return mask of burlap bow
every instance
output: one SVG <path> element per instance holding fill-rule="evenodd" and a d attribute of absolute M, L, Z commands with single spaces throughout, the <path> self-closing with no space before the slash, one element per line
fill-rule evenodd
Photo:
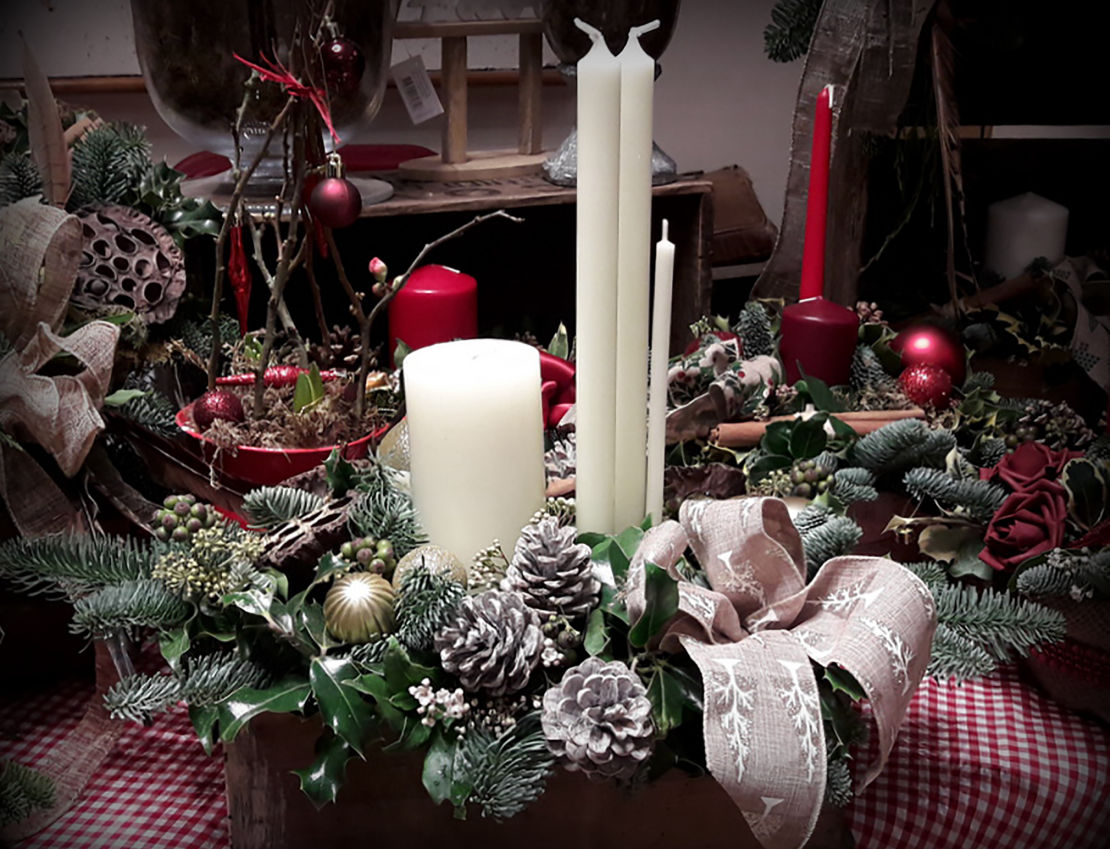
<path fill-rule="evenodd" d="M 43 445 L 55 458 L 64 474 L 71 477 L 80 468 L 95 438 L 104 425 L 98 411 L 108 387 L 120 328 L 105 321 L 90 322 L 64 338 L 54 332 L 65 312 L 74 283 L 82 242 L 80 223 L 76 217 L 30 198 L 0 210 L 0 330 L 14 347 L 0 361 L 0 427 Z M 40 376 L 37 372 L 59 352 L 68 352 L 85 366 L 79 373 L 56 376 Z"/>
<path fill-rule="evenodd" d="M 826 788 L 826 750 L 817 686 L 809 659 L 824 665 L 836 662 L 854 676 L 869 697 L 879 733 L 879 756 L 863 776 L 861 787 L 872 781 L 885 763 L 907 706 L 925 671 L 936 624 L 933 596 L 923 582 L 898 564 L 884 558 L 847 556 L 828 560 L 807 587 L 801 539 L 782 501 L 771 498 L 745 498 L 725 501 L 691 500 L 681 505 L 680 522 L 668 521 L 647 531 L 629 571 L 628 608 L 633 622 L 644 609 L 644 562 L 665 568 L 679 583 L 679 611 L 662 636 L 663 649 L 685 649 L 699 668 L 705 688 L 704 737 L 708 768 L 744 814 L 755 836 L 767 849 L 791 849 L 802 846 L 813 832 Z M 711 590 L 682 579 L 674 566 L 689 545 L 712 585 Z"/>

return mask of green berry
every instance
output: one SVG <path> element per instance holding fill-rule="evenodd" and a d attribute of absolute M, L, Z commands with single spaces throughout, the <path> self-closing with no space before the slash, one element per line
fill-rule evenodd
<path fill-rule="evenodd" d="M 171 537 L 174 542 L 183 542 L 188 540 L 189 536 L 189 532 L 185 527 L 179 526 L 173 530 Z"/>
<path fill-rule="evenodd" d="M 350 560 L 355 558 L 355 547 L 353 541 L 347 541 L 342 544 L 340 548 L 340 557 Z"/>
<path fill-rule="evenodd" d="M 173 509 L 180 497 L 176 495 L 170 495 L 165 498 L 163 502 L 163 506 L 168 509 Z"/>
<path fill-rule="evenodd" d="M 366 566 L 373 560 L 373 551 L 367 548 L 359 548 L 355 557 L 356 561 L 361 565 Z"/>
<path fill-rule="evenodd" d="M 181 499 L 173 508 L 173 512 L 177 515 L 183 517 L 189 515 L 191 507 L 188 503 Z"/>
<path fill-rule="evenodd" d="M 185 527 L 189 533 L 194 533 L 203 527 L 203 523 L 199 518 L 193 517 L 188 520 Z"/>

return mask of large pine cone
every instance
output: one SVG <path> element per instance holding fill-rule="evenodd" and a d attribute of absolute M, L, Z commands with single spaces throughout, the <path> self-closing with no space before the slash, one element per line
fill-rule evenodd
<path fill-rule="evenodd" d="M 563 759 L 568 770 L 580 770 L 592 778 L 630 778 L 653 751 L 654 736 L 650 703 L 640 679 L 620 661 L 606 662 L 591 656 L 581 664 L 567 670 L 559 684 L 548 689 L 543 698 L 542 726 L 551 752 Z"/>
<path fill-rule="evenodd" d="M 458 676 L 464 689 L 473 692 L 483 690 L 496 697 L 523 689 L 541 658 L 544 640 L 539 617 L 517 593 L 490 590 L 475 596 L 466 597 L 459 606 L 455 619 L 435 637 L 435 646 L 445 670 Z"/>
<path fill-rule="evenodd" d="M 545 613 L 556 613 L 570 617 L 586 615 L 597 603 L 601 584 L 593 574 L 590 558 L 591 552 L 590 546 L 574 543 L 576 532 L 573 526 L 561 527 L 553 516 L 524 527 L 501 587 L 521 593 L 529 607 Z"/>

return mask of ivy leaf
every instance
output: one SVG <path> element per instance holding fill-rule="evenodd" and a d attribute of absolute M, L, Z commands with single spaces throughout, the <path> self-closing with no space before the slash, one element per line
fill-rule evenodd
<path fill-rule="evenodd" d="M 652 563 L 645 563 L 645 608 L 642 615 L 630 629 L 628 637 L 630 643 L 637 647 L 643 647 L 660 632 L 666 623 L 670 621 L 678 610 L 679 598 L 677 582 L 663 569 Z"/>
<path fill-rule="evenodd" d="M 455 742 L 444 737 L 441 731 L 437 727 L 432 736 L 432 741 L 425 755 L 422 777 L 423 785 L 434 803 L 438 805 L 450 798 L 454 777 Z"/>
<path fill-rule="evenodd" d="M 294 391 L 294 412 L 298 413 L 317 404 L 324 398 L 325 390 L 318 366 L 313 362 L 309 372 L 300 374 L 297 379 Z"/>
<path fill-rule="evenodd" d="M 215 745 L 215 731 L 219 714 L 217 705 L 206 705 L 202 706 L 190 705 L 188 709 L 189 717 L 195 732 L 202 745 L 206 755 L 211 755 Z"/>
<path fill-rule="evenodd" d="M 308 768 L 292 771 L 300 779 L 300 788 L 318 810 L 326 804 L 335 802 L 339 790 L 344 782 L 347 763 L 353 755 L 351 747 L 341 738 L 332 733 L 327 732 L 317 740 L 315 749 L 316 755 L 312 764 Z"/>
<path fill-rule="evenodd" d="M 190 637 L 185 625 L 166 631 L 160 632 L 158 637 L 160 652 L 173 672 L 180 671 L 180 659 L 188 650 L 190 646 Z"/>
<path fill-rule="evenodd" d="M 349 658 L 312 658 L 309 670 L 309 679 L 324 722 L 355 750 L 359 755 L 363 757 L 363 741 L 373 721 L 372 709 L 355 690 L 342 684 L 359 676 L 356 664 Z"/>
<path fill-rule="evenodd" d="M 790 454 L 795 460 L 814 458 L 824 450 L 827 443 L 827 436 L 824 429 L 828 416 L 822 413 L 818 413 L 808 419 L 800 420 L 795 424 L 790 437 Z"/>
<path fill-rule="evenodd" d="M 265 689 L 241 688 L 217 706 L 221 731 L 220 738 L 223 742 L 229 742 L 233 740 L 244 725 L 256 716 L 265 712 L 284 713 L 302 711 L 312 691 L 309 683 L 302 678 L 291 678 Z"/>
<path fill-rule="evenodd" d="M 609 645 L 610 637 L 606 623 L 604 613 L 600 606 L 591 611 L 582 645 L 590 656 L 596 656 L 602 654 Z"/>
<path fill-rule="evenodd" d="M 686 701 L 682 683 L 665 667 L 657 666 L 653 671 L 647 687 L 647 695 L 652 705 L 652 715 L 658 737 L 664 737 L 674 728 L 681 724 L 683 707 Z"/>
<path fill-rule="evenodd" d="M 341 497 L 350 489 L 355 487 L 357 475 L 355 467 L 343 457 L 340 449 L 337 447 L 332 450 L 323 464 L 325 468 L 327 482 L 333 496 Z"/>

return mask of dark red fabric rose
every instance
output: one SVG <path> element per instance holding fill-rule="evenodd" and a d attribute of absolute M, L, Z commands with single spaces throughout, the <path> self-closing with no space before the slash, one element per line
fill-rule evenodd
<path fill-rule="evenodd" d="M 986 564 L 999 571 L 1011 569 L 1027 559 L 1059 547 L 1064 539 L 1067 510 L 1067 491 L 1061 485 L 1049 480 L 1040 479 L 1011 495 L 1005 500 L 988 525 L 984 539 L 986 546 L 979 556 Z"/>
<path fill-rule="evenodd" d="M 1065 449 L 1055 450 L 1039 442 L 1024 442 L 1013 453 L 1006 455 L 995 467 L 980 469 L 980 478 L 996 483 L 1003 481 L 1016 491 L 1023 491 L 1039 480 L 1055 481 L 1068 461 L 1074 458 L 1082 456 L 1082 452 Z"/>

